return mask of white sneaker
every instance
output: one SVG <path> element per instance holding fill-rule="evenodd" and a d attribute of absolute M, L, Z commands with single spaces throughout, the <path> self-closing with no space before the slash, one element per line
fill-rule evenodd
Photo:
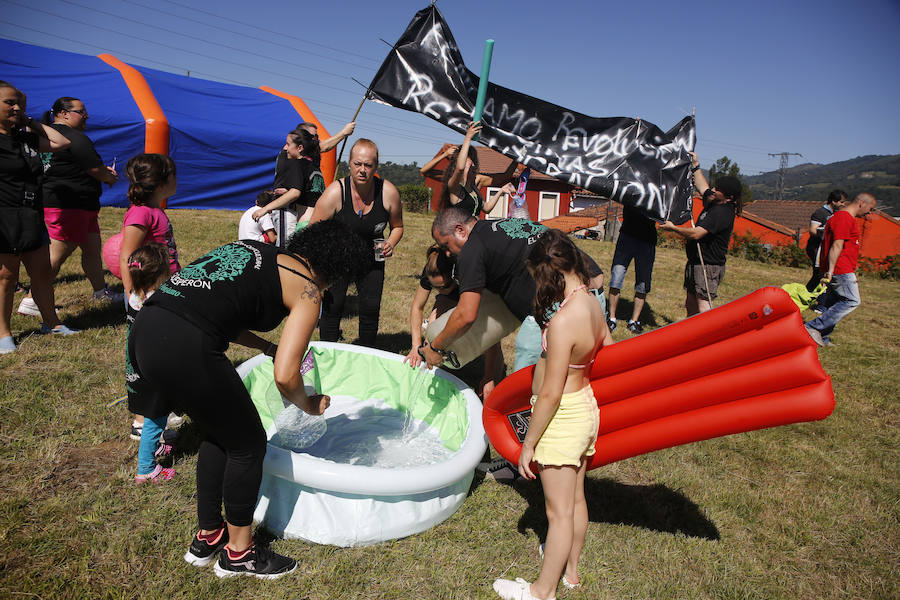
<path fill-rule="evenodd" d="M 493 589 L 500 597 L 506 600 L 537 600 L 530 592 L 530 582 L 520 578 L 516 578 L 515 580 L 497 579 L 493 582 Z M 548 600 L 555 600 L 555 596 L 550 599 Z"/>
<path fill-rule="evenodd" d="M 180 427 L 184 422 L 184 417 L 177 415 L 174 413 L 170 413 L 167 419 L 166 429 L 176 429 Z"/>
<path fill-rule="evenodd" d="M 17 312 L 23 315 L 37 317 L 42 317 L 41 312 L 33 298 L 27 296 L 23 298 L 18 307 Z"/>

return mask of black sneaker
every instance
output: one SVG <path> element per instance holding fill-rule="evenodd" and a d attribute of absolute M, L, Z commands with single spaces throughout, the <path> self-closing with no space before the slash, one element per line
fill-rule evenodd
<path fill-rule="evenodd" d="M 215 559 L 217 554 L 225 545 L 229 539 L 227 527 L 223 527 L 222 533 L 218 541 L 212 545 L 199 537 L 200 531 L 195 535 L 188 551 L 183 558 L 190 564 L 199 567 L 203 567 L 207 565 Z"/>
<path fill-rule="evenodd" d="M 643 327 L 640 321 L 628 321 L 628 330 L 635 334 L 641 334 L 643 331 Z"/>
<path fill-rule="evenodd" d="M 228 547 L 223 548 L 214 567 L 215 574 L 221 578 L 243 575 L 252 576 L 265 579 L 276 579 L 295 570 L 297 565 L 296 560 L 276 553 L 267 547 L 258 545 L 254 542 L 247 551 L 238 559 L 230 559 Z"/>
<path fill-rule="evenodd" d="M 617 324 L 617 320 L 613 319 L 607 319 L 607 322 L 610 333 L 611 333 L 616 330 Z"/>

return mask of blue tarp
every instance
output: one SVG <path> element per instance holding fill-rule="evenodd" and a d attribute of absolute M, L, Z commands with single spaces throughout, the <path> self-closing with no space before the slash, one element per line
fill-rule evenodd
<path fill-rule="evenodd" d="M 226 209 L 243 210 L 252 205 L 259 190 L 273 187 L 275 156 L 283 146 L 285 135 L 303 120 L 288 101 L 258 89 L 204 80 L 135 66 L 146 80 L 168 120 L 170 153 L 178 168 L 178 192 L 168 201 L 169 208 Z M 127 207 L 125 165 L 128 159 L 144 150 L 145 124 L 139 109 L 118 71 L 98 58 L 0 39 L 0 78 L 16 86 L 27 95 L 27 113 L 37 119 L 61 96 L 77 97 L 84 102 L 90 116 L 86 132 L 106 164 L 116 163 L 120 181 L 110 189 L 105 185 L 101 205 Z"/>

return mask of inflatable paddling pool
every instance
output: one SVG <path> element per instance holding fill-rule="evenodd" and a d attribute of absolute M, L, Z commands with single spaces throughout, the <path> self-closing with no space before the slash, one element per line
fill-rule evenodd
<path fill-rule="evenodd" d="M 589 459 L 588 470 L 623 459 L 682 444 L 769 427 L 826 418 L 833 411 L 835 403 L 831 381 L 818 360 L 817 347 L 805 330 L 799 309 L 786 292 L 778 288 L 766 287 L 715 309 L 601 349 L 590 373 L 591 384 L 600 410 L 600 425 L 595 454 Z M 483 422 L 491 444 L 506 459 L 517 464 L 528 424 L 533 369 L 532 365 L 509 376 L 496 387 L 484 405 Z"/>
<path fill-rule="evenodd" d="M 331 395 L 332 404 L 325 413 L 326 431 L 319 440 L 298 452 L 280 446 L 271 396 L 275 395 L 277 409 L 285 406 L 274 385 L 271 359 L 260 354 L 237 368 L 255 403 L 269 438 L 261 488 L 254 519 L 279 536 L 341 546 L 367 545 L 424 531 L 452 516 L 466 497 L 477 466 L 488 445 L 481 422 L 481 404 L 474 392 L 456 377 L 438 369 L 431 371 L 409 368 L 401 356 L 373 349 L 336 343 L 314 342 L 311 346 L 316 366 L 303 376 L 309 394 L 314 390 Z"/>

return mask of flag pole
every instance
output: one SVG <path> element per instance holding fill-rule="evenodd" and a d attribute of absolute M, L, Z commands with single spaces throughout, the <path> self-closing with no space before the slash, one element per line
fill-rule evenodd
<path fill-rule="evenodd" d="M 472 117 L 473 122 L 477 122 L 481 120 L 485 103 L 494 43 L 494 39 L 487 39 L 484 46 L 482 66 L 475 106 Z M 477 141 L 480 135 L 476 134 L 472 141 Z"/>
<path fill-rule="evenodd" d="M 369 90 L 367 89 L 365 94 L 351 120 L 354 123 L 364 103 L 368 96 Z M 335 166 L 336 170 L 339 165 L 345 147 L 347 142 L 347 138 L 345 137 L 342 144 Z"/>
<path fill-rule="evenodd" d="M 710 294 L 707 273 L 705 267 L 705 263 L 699 241 L 697 241 L 698 256 L 701 264 L 701 269 L 703 274 L 705 287 L 706 287 L 707 299 L 712 309 L 714 306 L 713 301 Z M 694 221 L 693 212 L 693 193 L 692 198 L 690 216 L 690 220 L 692 228 L 696 226 Z M 696 108 L 692 106 L 692 112 L 691 116 L 695 117 Z M 692 178 L 692 187 L 693 185 L 693 176 Z"/>

